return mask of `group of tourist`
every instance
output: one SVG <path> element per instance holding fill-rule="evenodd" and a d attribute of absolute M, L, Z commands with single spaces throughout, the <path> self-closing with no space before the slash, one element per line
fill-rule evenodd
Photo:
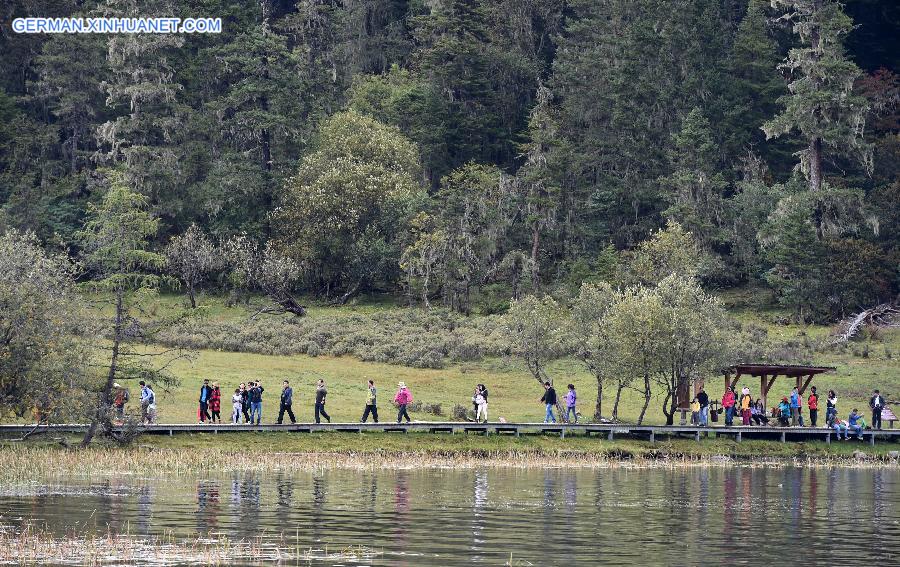
<path fill-rule="evenodd" d="M 240 384 L 231 397 L 232 403 L 231 423 L 261 424 L 264 386 L 258 381 Z M 223 423 L 220 415 L 221 401 L 221 392 L 218 382 L 211 383 L 208 379 L 203 381 L 199 394 L 198 423 Z M 293 402 L 293 390 L 288 380 L 283 380 L 280 396 L 277 424 L 283 424 L 285 413 L 292 424 L 297 421 L 292 408 Z M 318 379 L 314 394 L 313 412 L 315 423 L 320 423 L 323 418 L 330 424 L 331 419 L 325 408 L 327 395 L 327 389 L 324 379 Z M 411 421 L 407 407 L 414 400 L 405 382 L 400 382 L 394 400 L 398 410 L 397 422 Z M 367 380 L 367 385 L 364 411 L 360 421 L 366 423 L 371 415 L 374 422 L 378 423 L 377 391 L 373 380 Z M 479 385 L 484 391 L 484 417 L 486 421 L 486 389 Z"/>
<path fill-rule="evenodd" d="M 778 424 L 785 427 L 805 427 L 803 411 L 804 401 L 798 387 L 794 387 L 789 395 L 782 398 L 778 405 L 768 410 L 759 398 L 753 400 L 749 387 L 743 386 L 739 396 L 733 387 L 727 387 L 721 399 L 721 408 L 717 409 L 717 413 L 724 413 L 724 426 L 732 426 L 736 417 L 741 418 L 741 426 L 767 425 L 771 419 L 777 420 Z M 837 396 L 834 390 L 829 390 L 825 402 L 825 426 L 836 430 L 838 439 L 847 439 L 850 432 L 855 433 L 861 440 L 863 431 L 867 426 L 861 413 L 855 407 L 850 413 L 847 420 L 838 419 Z M 711 404 L 708 394 L 701 388 L 691 402 L 692 425 L 707 426 L 709 421 Z M 882 412 L 886 406 L 886 401 L 877 388 L 869 400 L 872 417 L 871 428 L 882 429 Z M 806 402 L 809 413 L 810 427 L 817 427 L 821 401 L 816 387 L 813 386 Z"/>
<path fill-rule="evenodd" d="M 803 398 L 797 386 L 774 407 L 767 409 L 760 398 L 753 399 L 749 387 L 744 386 L 739 393 L 732 387 L 727 387 L 715 412 L 724 415 L 724 426 L 733 426 L 737 417 L 743 426 L 765 426 L 773 420 L 783 427 L 805 426 Z M 231 397 L 232 404 L 231 423 L 261 424 L 264 387 L 259 380 L 240 384 Z M 853 408 L 846 420 L 838 418 L 837 396 L 834 390 L 829 390 L 825 400 L 825 426 L 834 429 L 839 439 L 847 439 L 851 433 L 861 438 L 863 430 L 868 426 L 858 408 Z M 205 379 L 201 385 L 197 413 L 199 423 L 222 423 L 221 412 L 222 393 L 218 383 Z M 708 426 L 713 403 L 701 386 L 690 405 L 692 425 Z M 142 423 L 154 424 L 156 416 L 155 394 L 148 384 L 141 380 L 141 396 L 140 400 Z M 411 422 L 407 407 L 414 401 L 408 386 L 401 380 L 393 399 L 397 409 L 397 423 Z M 471 399 L 474 411 L 474 420 L 480 423 L 488 421 L 488 390 L 484 384 L 477 384 Z M 281 389 L 277 423 L 282 425 L 286 413 L 292 424 L 297 422 L 292 408 L 294 392 L 288 380 L 284 380 Z M 576 412 L 577 396 L 574 384 L 568 384 L 563 401 L 565 409 L 560 407 L 559 420 L 576 424 L 580 415 Z M 545 407 L 544 423 L 556 423 L 557 417 L 554 412 L 560 401 L 550 381 L 543 383 L 544 391 L 540 401 Z M 316 424 L 323 418 L 330 423 L 332 419 L 325 409 L 327 392 L 324 379 L 319 379 L 315 386 L 313 414 Z M 365 404 L 360 422 L 366 423 L 370 416 L 378 424 L 377 391 L 373 380 L 367 380 Z M 882 412 L 886 406 L 885 399 L 876 388 L 868 403 L 872 412 L 871 429 L 882 429 Z M 821 402 L 817 389 L 814 385 L 805 401 L 811 427 L 817 427 Z M 118 419 L 124 421 L 124 408 L 129 399 L 128 391 L 116 383 L 111 401 Z"/>

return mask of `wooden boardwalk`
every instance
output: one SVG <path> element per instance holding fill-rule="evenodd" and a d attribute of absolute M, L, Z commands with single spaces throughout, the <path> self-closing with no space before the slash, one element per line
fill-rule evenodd
<path fill-rule="evenodd" d="M 835 438 L 835 431 L 830 428 L 742 426 L 724 427 L 671 426 L 612 424 L 570 424 L 518 423 L 426 422 L 398 423 L 391 422 L 371 423 L 330 423 L 264 424 L 259 426 L 247 424 L 155 424 L 142 427 L 145 433 L 166 435 L 203 433 L 212 434 L 224 434 L 236 432 L 262 432 L 315 433 L 338 432 L 361 433 L 371 432 L 404 434 L 408 433 L 510 435 L 534 434 L 557 435 L 564 438 L 571 435 L 591 436 L 613 440 L 617 438 L 643 439 L 652 442 L 669 438 L 689 438 L 699 441 L 705 438 L 728 437 L 738 442 L 745 440 L 773 440 L 783 442 L 797 442 L 815 440 L 831 443 Z M 863 430 L 864 440 L 873 446 L 877 440 L 900 442 L 900 429 Z M 61 424 L 38 427 L 35 433 L 84 433 L 87 424 Z M 33 429 L 34 425 L 0 425 L 0 436 L 20 436 Z"/>

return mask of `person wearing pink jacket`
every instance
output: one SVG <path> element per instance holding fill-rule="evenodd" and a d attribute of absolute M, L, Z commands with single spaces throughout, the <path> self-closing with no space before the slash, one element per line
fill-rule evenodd
<path fill-rule="evenodd" d="M 413 401 L 413 397 L 404 382 L 400 381 L 398 385 L 399 389 L 393 401 L 398 405 L 398 412 L 397 423 L 400 424 L 402 419 L 404 416 L 408 424 L 411 420 L 406 407 Z"/>

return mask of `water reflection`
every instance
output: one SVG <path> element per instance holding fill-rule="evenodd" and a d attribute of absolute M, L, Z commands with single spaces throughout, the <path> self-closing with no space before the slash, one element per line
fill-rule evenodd
<path fill-rule="evenodd" d="M 460 565 L 473 563 L 554 564 L 636 563 L 646 565 L 685 564 L 734 562 L 734 558 L 752 558 L 756 564 L 776 564 L 800 548 L 806 564 L 876 561 L 887 565 L 900 554 L 900 471 L 893 469 L 772 469 L 747 467 L 662 470 L 512 470 L 500 469 L 290 473 L 217 475 L 204 473 L 193 477 L 135 479 L 114 476 L 91 483 L 78 480 L 45 486 L 0 487 L 0 526 L 31 521 L 63 536 L 85 532 L 126 532 L 140 536 L 168 535 L 189 540 L 198 533 L 233 539 L 266 538 L 303 549 L 331 549 L 362 545 L 385 552 L 372 562 L 382 565 Z"/>

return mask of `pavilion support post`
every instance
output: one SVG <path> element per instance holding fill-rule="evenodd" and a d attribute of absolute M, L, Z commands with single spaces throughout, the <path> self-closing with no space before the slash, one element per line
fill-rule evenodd
<path fill-rule="evenodd" d="M 761 379 L 760 392 L 760 397 L 764 407 L 768 407 L 766 401 L 768 391 L 767 384 L 767 378 L 766 374 L 761 374 L 760 379 Z"/>
<path fill-rule="evenodd" d="M 738 381 L 742 374 L 739 370 L 735 375 L 735 376 L 731 383 L 730 382 L 730 386 L 733 390 L 736 386 Z"/>
<path fill-rule="evenodd" d="M 811 382 L 813 378 L 814 374 L 809 374 L 806 378 L 802 385 L 799 389 L 799 394 L 802 396 L 807 388 Z M 800 380 L 800 379 L 799 375 L 798 378 L 798 384 Z"/>
<path fill-rule="evenodd" d="M 774 383 L 777 377 L 777 373 L 768 380 L 765 391 L 767 395 Z M 764 407 L 768 408 L 768 406 L 765 402 L 766 400 L 765 396 L 763 399 L 764 403 Z"/>

